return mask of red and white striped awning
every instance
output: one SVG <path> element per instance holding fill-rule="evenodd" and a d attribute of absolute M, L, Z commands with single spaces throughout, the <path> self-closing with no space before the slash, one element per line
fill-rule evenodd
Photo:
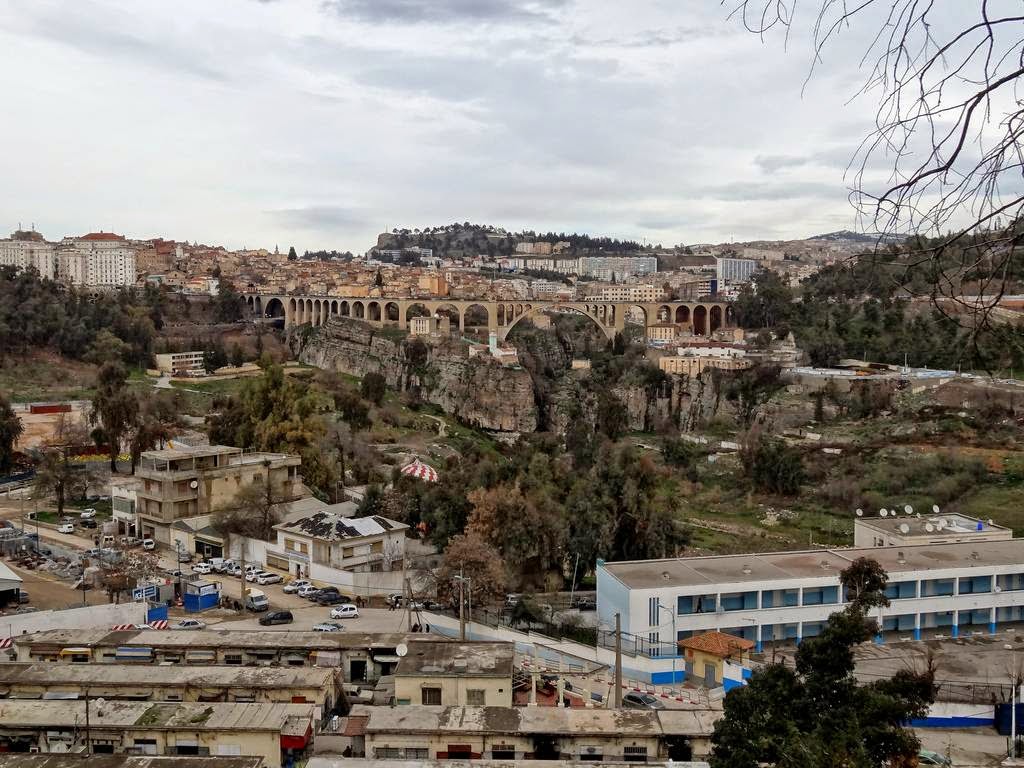
<path fill-rule="evenodd" d="M 422 462 L 418 458 L 400 470 L 402 474 L 408 476 L 427 482 L 437 482 L 438 478 L 438 474 L 434 468 Z"/>
<path fill-rule="evenodd" d="M 12 646 L 12 637 L 5 637 L 0 639 L 0 649 L 4 649 L 8 648 Z"/>
<path fill-rule="evenodd" d="M 149 627 L 155 630 L 166 630 L 169 626 L 169 622 L 166 620 L 157 620 L 149 622 Z"/>

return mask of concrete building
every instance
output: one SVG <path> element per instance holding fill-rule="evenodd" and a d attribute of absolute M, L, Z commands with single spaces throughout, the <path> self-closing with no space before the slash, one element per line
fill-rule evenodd
<path fill-rule="evenodd" d="M 160 372 L 177 376 L 184 375 L 205 375 L 205 353 L 201 351 L 193 351 L 189 352 L 165 353 L 155 355 L 156 367 Z"/>
<path fill-rule="evenodd" d="M 664 292 L 661 287 L 650 284 L 641 284 L 639 285 L 615 285 L 602 288 L 600 294 L 601 300 L 614 301 L 634 301 L 644 303 L 658 302 L 662 297 Z"/>
<path fill-rule="evenodd" d="M 585 256 L 579 258 L 579 275 L 610 281 L 619 281 L 631 277 L 653 274 L 657 272 L 657 256 L 641 256 Z"/>
<path fill-rule="evenodd" d="M 393 572 L 402 570 L 405 556 L 405 533 L 407 525 L 378 516 L 355 518 L 343 516 L 328 508 L 276 525 L 277 538 L 276 547 L 267 547 L 266 560 L 268 565 L 287 572 L 333 583 L 337 581 L 329 571 Z"/>
<path fill-rule="evenodd" d="M 394 672 L 395 690 L 395 702 L 399 705 L 488 706 L 512 707 L 514 648 L 512 643 L 494 642 L 454 643 L 416 642 L 408 644 L 408 653 L 401 658 Z"/>
<path fill-rule="evenodd" d="M 623 631 L 632 635 L 629 651 L 670 660 L 676 652 L 675 642 L 711 630 L 751 639 L 759 649 L 765 641 L 796 640 L 817 635 L 830 615 L 847 605 L 839 584 L 839 573 L 860 556 L 877 560 L 890 577 L 887 594 L 892 604 L 873 613 L 885 630 L 920 640 L 924 633 L 955 637 L 965 628 L 995 632 L 999 623 L 1021 621 L 1024 613 L 1024 538 L 998 541 L 939 543 L 901 547 L 889 546 L 684 558 L 598 564 L 598 616 L 603 627 L 613 626 L 615 613 L 621 614 Z M 654 682 L 670 679 L 670 671 L 653 676 Z"/>
<path fill-rule="evenodd" d="M 236 667 L 279 665 L 287 667 L 315 666 L 341 670 L 347 683 L 375 682 L 382 676 L 391 675 L 399 660 L 396 648 L 411 641 L 445 643 L 446 639 L 435 635 L 392 633 L 285 631 L 202 630 L 189 632 L 154 630 L 113 631 L 106 629 L 54 630 L 13 637 L 14 660 L 25 663 L 104 664 L 123 663 L 129 655 L 132 663 L 148 668 L 158 665 L 219 665 Z"/>
<path fill-rule="evenodd" d="M 460 707 L 426 706 L 386 708 L 357 705 L 340 726 L 352 740 L 352 754 L 380 759 L 437 760 L 565 760 L 589 762 L 618 761 L 637 763 L 670 759 L 686 760 L 709 753 L 713 723 L 721 713 L 708 710 L 617 710 L 550 707 Z"/>
<path fill-rule="evenodd" d="M 694 347 L 679 349 L 680 354 L 663 356 L 658 361 L 659 369 L 667 373 L 678 375 L 696 376 L 708 369 L 716 369 L 730 371 L 742 370 L 752 366 L 752 362 L 746 358 L 745 351 L 726 347 Z"/>
<path fill-rule="evenodd" d="M 96 664 L 12 663 L 0 664 L 0 699 L 83 699 L 87 696 L 115 700 L 182 702 L 294 703 L 310 703 L 316 705 L 324 716 L 331 715 L 344 700 L 339 673 L 330 668 L 307 667 L 151 665 L 152 649 L 123 647 L 114 664 Z"/>
<path fill-rule="evenodd" d="M 245 453 L 239 448 L 224 446 L 183 447 L 143 452 L 136 474 L 143 484 L 136 490 L 137 502 L 138 529 L 144 537 L 149 537 L 164 545 L 171 545 L 171 526 L 175 521 L 210 514 L 219 509 L 231 507 L 240 489 L 253 482 L 270 483 L 280 497 L 293 500 L 303 494 L 298 468 L 301 463 L 299 456 L 271 453 Z"/>
<path fill-rule="evenodd" d="M 95 754 L 128 753 L 159 756 L 261 756 L 267 768 L 279 768 L 282 764 L 282 751 L 300 755 L 311 749 L 317 708 L 309 704 L 198 703 L 157 703 L 98 699 L 90 701 L 0 701 L 0 751 L 54 753 L 89 751 Z"/>
<path fill-rule="evenodd" d="M 134 286 L 137 278 L 136 249 L 122 236 L 111 233 L 99 232 L 88 234 L 78 238 L 64 238 L 57 248 L 59 278 L 72 285 L 86 287 L 109 288 Z"/>
<path fill-rule="evenodd" d="M 658 323 L 646 326 L 646 337 L 649 342 L 666 342 L 673 341 L 679 336 L 679 326 L 672 323 Z"/>
<path fill-rule="evenodd" d="M 749 653 L 754 647 L 754 643 L 746 639 L 719 632 L 708 632 L 678 641 L 685 661 L 685 669 L 688 680 L 709 688 L 721 685 L 725 677 L 725 662 L 730 661 L 743 665 L 749 661 Z"/>
<path fill-rule="evenodd" d="M 991 521 L 984 521 L 957 513 L 937 513 L 919 517 L 908 514 L 896 515 L 895 511 L 884 517 L 857 517 L 854 523 L 854 547 L 907 546 L 946 543 L 1005 541 L 1013 538 L 1012 530 Z"/>
<path fill-rule="evenodd" d="M 748 282 L 758 268 L 759 264 L 757 260 L 729 257 L 716 257 L 716 276 L 719 289 L 726 283 L 739 283 Z"/>
<path fill-rule="evenodd" d="M 186 766 L 180 757 L 161 757 L 144 755 L 71 753 L 53 754 L 29 753 L 0 753 L 0 768 L 264 768 L 265 764 L 261 756 L 232 757 L 216 756 L 193 756 L 188 759 Z"/>
<path fill-rule="evenodd" d="M 432 336 L 437 334 L 438 328 L 438 318 L 434 316 L 428 316 L 424 317 L 414 317 L 409 321 L 410 335 L 417 336 Z"/>
<path fill-rule="evenodd" d="M 52 280 L 56 275 L 56 254 L 54 244 L 45 241 L 42 235 L 34 231 L 27 231 L 17 230 L 8 239 L 0 239 L 0 266 L 12 266 L 21 270 L 34 269 L 39 273 L 40 277 Z"/>

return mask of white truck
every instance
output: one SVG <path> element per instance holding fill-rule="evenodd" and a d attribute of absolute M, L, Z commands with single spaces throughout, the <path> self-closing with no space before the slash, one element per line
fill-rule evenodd
<path fill-rule="evenodd" d="M 245 601 L 245 608 L 250 611 L 261 612 L 269 610 L 269 600 L 266 595 L 262 590 L 249 588 Z"/>

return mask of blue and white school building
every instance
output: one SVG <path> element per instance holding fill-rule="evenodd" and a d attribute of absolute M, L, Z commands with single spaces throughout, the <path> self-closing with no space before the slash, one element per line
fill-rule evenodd
<path fill-rule="evenodd" d="M 598 613 L 602 630 L 612 629 L 619 613 L 627 654 L 648 659 L 644 666 L 652 670 L 651 683 L 666 683 L 686 678 L 676 646 L 677 641 L 712 629 L 753 640 L 759 652 L 768 642 L 801 640 L 819 634 L 830 615 L 846 606 L 838 575 L 856 559 L 865 555 L 879 562 L 889 575 L 887 594 L 892 603 L 876 614 L 883 632 L 914 640 L 937 636 L 954 637 L 967 632 L 995 633 L 1000 624 L 1024 621 L 1024 539 L 1014 539 L 1009 529 L 956 514 L 922 518 L 914 516 L 858 519 L 854 538 L 871 546 L 609 563 L 599 562 L 597 571 Z"/>

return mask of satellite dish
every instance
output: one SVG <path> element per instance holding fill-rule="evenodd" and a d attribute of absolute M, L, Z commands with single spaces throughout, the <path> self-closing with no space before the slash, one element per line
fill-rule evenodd
<path fill-rule="evenodd" d="M 933 514 L 939 514 L 940 510 L 939 506 L 937 504 L 933 504 L 932 509 Z"/>
<path fill-rule="evenodd" d="M 408 654 L 408 649 L 407 645 L 403 644 L 399 644 L 395 650 L 396 656 L 400 657 L 404 657 Z"/>
<path fill-rule="evenodd" d="M 925 530 L 930 533 L 934 531 L 934 526 L 929 522 L 925 524 Z"/>
<path fill-rule="evenodd" d="M 863 509 L 859 508 L 857 509 L 856 509 L 855 513 L 857 517 L 862 517 L 863 515 Z"/>
<path fill-rule="evenodd" d="M 888 512 L 885 508 L 881 508 L 879 511 L 879 516 L 884 518 L 888 516 Z"/>
<path fill-rule="evenodd" d="M 900 532 L 904 534 L 908 534 L 910 531 L 910 527 L 907 523 L 902 523 L 899 527 Z"/>
<path fill-rule="evenodd" d="M 193 480 L 192 482 L 191 480 L 190 487 L 193 489 L 197 489 L 199 484 L 197 480 Z"/>
<path fill-rule="evenodd" d="M 911 505 L 907 504 L 903 507 L 905 514 L 909 515 L 913 513 L 913 508 Z"/>

